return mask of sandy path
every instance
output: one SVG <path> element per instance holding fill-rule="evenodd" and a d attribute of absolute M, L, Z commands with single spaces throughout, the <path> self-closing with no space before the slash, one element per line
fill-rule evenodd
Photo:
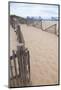
<path fill-rule="evenodd" d="M 58 37 L 56 35 L 48 33 L 49 32 L 45 32 L 39 29 L 35 28 L 31 26 L 23 25 L 21 25 L 21 29 L 25 40 L 25 44 L 28 49 L 29 49 L 30 53 L 30 61 L 31 73 L 31 77 L 32 85 L 42 85 L 57 84 L 58 82 Z"/>

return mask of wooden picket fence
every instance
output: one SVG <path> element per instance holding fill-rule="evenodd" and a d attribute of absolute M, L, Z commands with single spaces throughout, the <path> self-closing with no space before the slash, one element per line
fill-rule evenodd
<path fill-rule="evenodd" d="M 9 61 L 10 69 L 10 73 L 9 71 L 10 75 L 9 73 L 10 78 L 9 83 L 9 87 L 17 87 L 24 86 L 28 86 L 30 82 L 30 59 L 29 50 L 26 48 L 25 50 L 22 46 L 18 46 L 18 49 L 16 53 L 15 52 L 13 49 L 13 53 L 11 57 L 10 55 L 10 63 Z"/>

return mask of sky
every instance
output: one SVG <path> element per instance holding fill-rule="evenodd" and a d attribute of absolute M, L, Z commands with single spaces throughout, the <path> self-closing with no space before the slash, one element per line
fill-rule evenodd
<path fill-rule="evenodd" d="M 48 5 L 36 4 L 32 4 L 18 3 L 10 3 L 10 15 L 14 15 L 14 14 L 18 16 L 25 17 L 29 16 L 32 17 L 30 16 L 37 17 L 41 16 L 43 18 L 49 18 L 54 17 L 58 17 L 58 6 L 56 5 Z"/>

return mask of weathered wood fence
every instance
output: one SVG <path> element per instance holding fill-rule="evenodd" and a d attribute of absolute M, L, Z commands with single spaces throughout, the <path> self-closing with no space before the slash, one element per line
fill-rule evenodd
<path fill-rule="evenodd" d="M 22 47 L 18 47 L 18 51 L 15 53 L 14 49 L 13 51 L 13 55 L 11 56 L 10 57 L 10 87 L 14 87 L 25 86 L 29 85 L 30 81 L 30 58 L 28 49 L 23 50 Z"/>
<path fill-rule="evenodd" d="M 53 24 L 55 25 L 52 25 L 45 29 L 44 31 L 56 34 L 57 31 L 56 30 L 57 24 Z"/>
<path fill-rule="evenodd" d="M 20 27 L 18 24 L 16 32 L 17 36 L 17 43 L 18 41 L 17 45 L 17 49 L 16 53 L 15 50 L 12 50 L 12 56 L 10 56 L 9 64 L 10 68 L 8 69 L 10 69 L 9 74 L 9 87 L 16 87 L 25 86 L 29 86 L 30 82 L 30 57 L 29 50 L 26 48 L 25 47 L 24 39 L 20 29 Z"/>
<path fill-rule="evenodd" d="M 44 31 L 55 34 L 56 36 L 58 34 L 57 25 L 58 24 L 54 24 L 45 29 L 41 29 Z"/>

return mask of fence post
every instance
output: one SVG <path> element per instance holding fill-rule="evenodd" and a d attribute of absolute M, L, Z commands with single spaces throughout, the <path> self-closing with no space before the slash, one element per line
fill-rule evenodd
<path fill-rule="evenodd" d="M 30 59 L 29 50 L 28 53 L 28 64 L 29 76 L 29 82 L 30 80 Z"/>
<path fill-rule="evenodd" d="M 23 45 L 19 44 L 17 47 L 17 53 L 19 65 L 19 72 L 21 85 L 23 85 L 23 52 L 24 48 Z"/>
<path fill-rule="evenodd" d="M 43 31 L 42 26 L 42 19 L 41 22 L 41 28 Z"/>
<path fill-rule="evenodd" d="M 56 28 L 57 25 L 55 23 L 55 35 L 56 33 L 57 35 L 56 30 L 57 26 Z"/>
<path fill-rule="evenodd" d="M 13 76 L 13 72 L 11 62 L 10 60 L 10 70 L 11 74 L 10 81 L 10 87 L 14 86 L 14 82 L 15 83 L 13 79 L 12 81 Z"/>
<path fill-rule="evenodd" d="M 14 63 L 15 75 L 16 85 L 18 86 L 19 85 L 17 72 L 16 63 L 15 55 L 15 51 L 13 49 L 12 53 L 13 51 L 13 59 Z"/>

